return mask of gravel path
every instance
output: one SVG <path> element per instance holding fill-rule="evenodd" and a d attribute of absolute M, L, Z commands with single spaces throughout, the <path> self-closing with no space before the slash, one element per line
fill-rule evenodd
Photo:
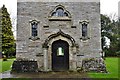
<path fill-rule="evenodd" d="M 64 72 L 46 72 L 32 73 L 10 73 L 10 71 L 9 71 L 2 73 L 1 79 L 2 78 L 88 78 L 87 73 L 83 73 L 73 72 L 66 72 L 68 71 Z"/>

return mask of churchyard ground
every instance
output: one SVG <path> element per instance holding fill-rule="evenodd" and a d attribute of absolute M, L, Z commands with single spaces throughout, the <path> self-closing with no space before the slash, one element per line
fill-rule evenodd
<path fill-rule="evenodd" d="M 89 78 L 90 77 L 90 78 L 119 78 L 119 76 L 118 75 L 120 75 L 119 73 L 120 73 L 118 69 L 119 67 L 118 63 L 120 58 L 117 57 L 107 57 L 107 58 L 105 58 L 106 69 L 107 68 L 108 73 L 95 73 L 95 72 L 90 72 L 87 74 Z M 2 61 L 2 59 L 0 59 L 0 68 L 2 69 L 0 70 L 0 73 L 4 72 L 9 70 L 11 70 L 11 66 L 13 62 L 15 60 L 15 58 L 12 59 L 8 59 L 8 61 Z M 1 68 L 2 67 L 2 68 Z"/>
<path fill-rule="evenodd" d="M 120 76 L 118 61 L 119 63 L 120 58 L 114 57 L 116 58 L 112 57 L 108 57 L 110 58 L 105 58 L 105 62 L 108 73 L 98 73 L 92 72 L 88 73 L 89 77 L 92 78 L 119 78 L 119 74 Z"/>

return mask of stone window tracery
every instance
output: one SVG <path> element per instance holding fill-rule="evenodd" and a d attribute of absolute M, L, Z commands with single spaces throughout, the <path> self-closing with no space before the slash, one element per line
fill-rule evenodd
<path fill-rule="evenodd" d="M 68 16 L 68 15 L 65 11 L 64 13 L 64 9 L 60 7 L 58 8 L 57 8 L 55 12 L 52 13 L 52 16 L 61 17 Z"/>
<path fill-rule="evenodd" d="M 56 19 L 60 20 L 64 19 L 62 20 L 69 20 L 71 17 L 70 13 L 63 7 L 65 6 L 59 5 L 57 6 L 56 6 L 54 10 L 50 12 L 49 18 L 50 20 L 53 19 L 51 20 L 55 19 L 56 21 Z"/>

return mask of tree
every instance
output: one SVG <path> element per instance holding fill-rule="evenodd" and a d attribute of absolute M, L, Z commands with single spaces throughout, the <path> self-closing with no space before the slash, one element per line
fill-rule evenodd
<path fill-rule="evenodd" d="M 119 26 L 120 22 L 119 20 L 115 21 L 113 18 L 113 20 L 108 17 L 109 16 L 103 15 L 101 13 L 101 27 L 102 41 L 102 48 L 104 52 L 105 50 L 106 56 L 118 56 L 120 53 L 120 46 L 119 48 L 120 44 L 120 30 L 118 24 Z M 110 39 L 110 44 L 109 48 L 107 47 L 106 46 L 106 38 L 105 40 L 106 37 Z"/>
<path fill-rule="evenodd" d="M 0 8 L 0 58 L 2 58 L 2 25 L 1 27 L 2 23 L 1 25 L 2 13 Z"/>
<path fill-rule="evenodd" d="M 111 33 L 110 35 L 111 29 L 110 27 L 112 26 L 110 26 L 111 22 L 110 18 L 108 16 L 101 14 L 101 30 L 102 44 L 102 48 L 103 50 L 106 49 L 106 37 L 110 39 L 111 37 Z"/>
<path fill-rule="evenodd" d="M 113 32 L 111 40 L 110 50 L 112 53 L 113 51 L 115 56 L 120 56 L 120 20 L 114 21 L 113 19 L 112 26 L 113 26 L 112 30 Z"/>
<path fill-rule="evenodd" d="M 12 26 L 9 13 L 7 12 L 7 8 L 5 6 L 4 4 L 2 8 L 1 7 L 2 13 L 2 21 L 1 19 L 2 23 L 2 53 L 6 55 L 7 58 L 10 54 L 11 52 L 12 54 L 15 50 L 15 42 L 12 30 Z"/>

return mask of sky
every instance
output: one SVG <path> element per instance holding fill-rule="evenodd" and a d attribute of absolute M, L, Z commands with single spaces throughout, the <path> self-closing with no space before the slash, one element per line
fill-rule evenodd
<path fill-rule="evenodd" d="M 100 13 L 110 16 L 114 16 L 112 15 L 118 16 L 118 3 L 120 0 L 100 0 Z M 13 26 L 14 36 L 16 36 L 15 32 L 16 34 L 16 27 L 14 26 L 16 26 L 17 12 L 17 0 L 0 0 L 0 7 L 4 6 L 3 5 L 4 3 L 7 8 L 11 18 Z"/>
<path fill-rule="evenodd" d="M 102 14 L 106 14 L 109 15 L 114 14 L 118 15 L 118 3 L 120 0 L 100 0 L 100 5 L 101 3 L 100 7 L 101 11 Z M 17 9 L 17 0 L 0 0 L 0 6 L 1 8 L 4 3 L 8 9 L 8 11 L 11 15 L 11 17 L 16 17 Z"/>
<path fill-rule="evenodd" d="M 120 0 L 119 2 L 118 9 L 118 14 L 120 20 Z"/>
<path fill-rule="evenodd" d="M 120 0 L 100 0 L 100 5 L 101 3 L 100 7 L 101 5 L 100 9 L 101 7 L 101 13 L 104 14 L 110 15 L 111 14 L 117 14 L 118 16 L 118 3 Z"/>

